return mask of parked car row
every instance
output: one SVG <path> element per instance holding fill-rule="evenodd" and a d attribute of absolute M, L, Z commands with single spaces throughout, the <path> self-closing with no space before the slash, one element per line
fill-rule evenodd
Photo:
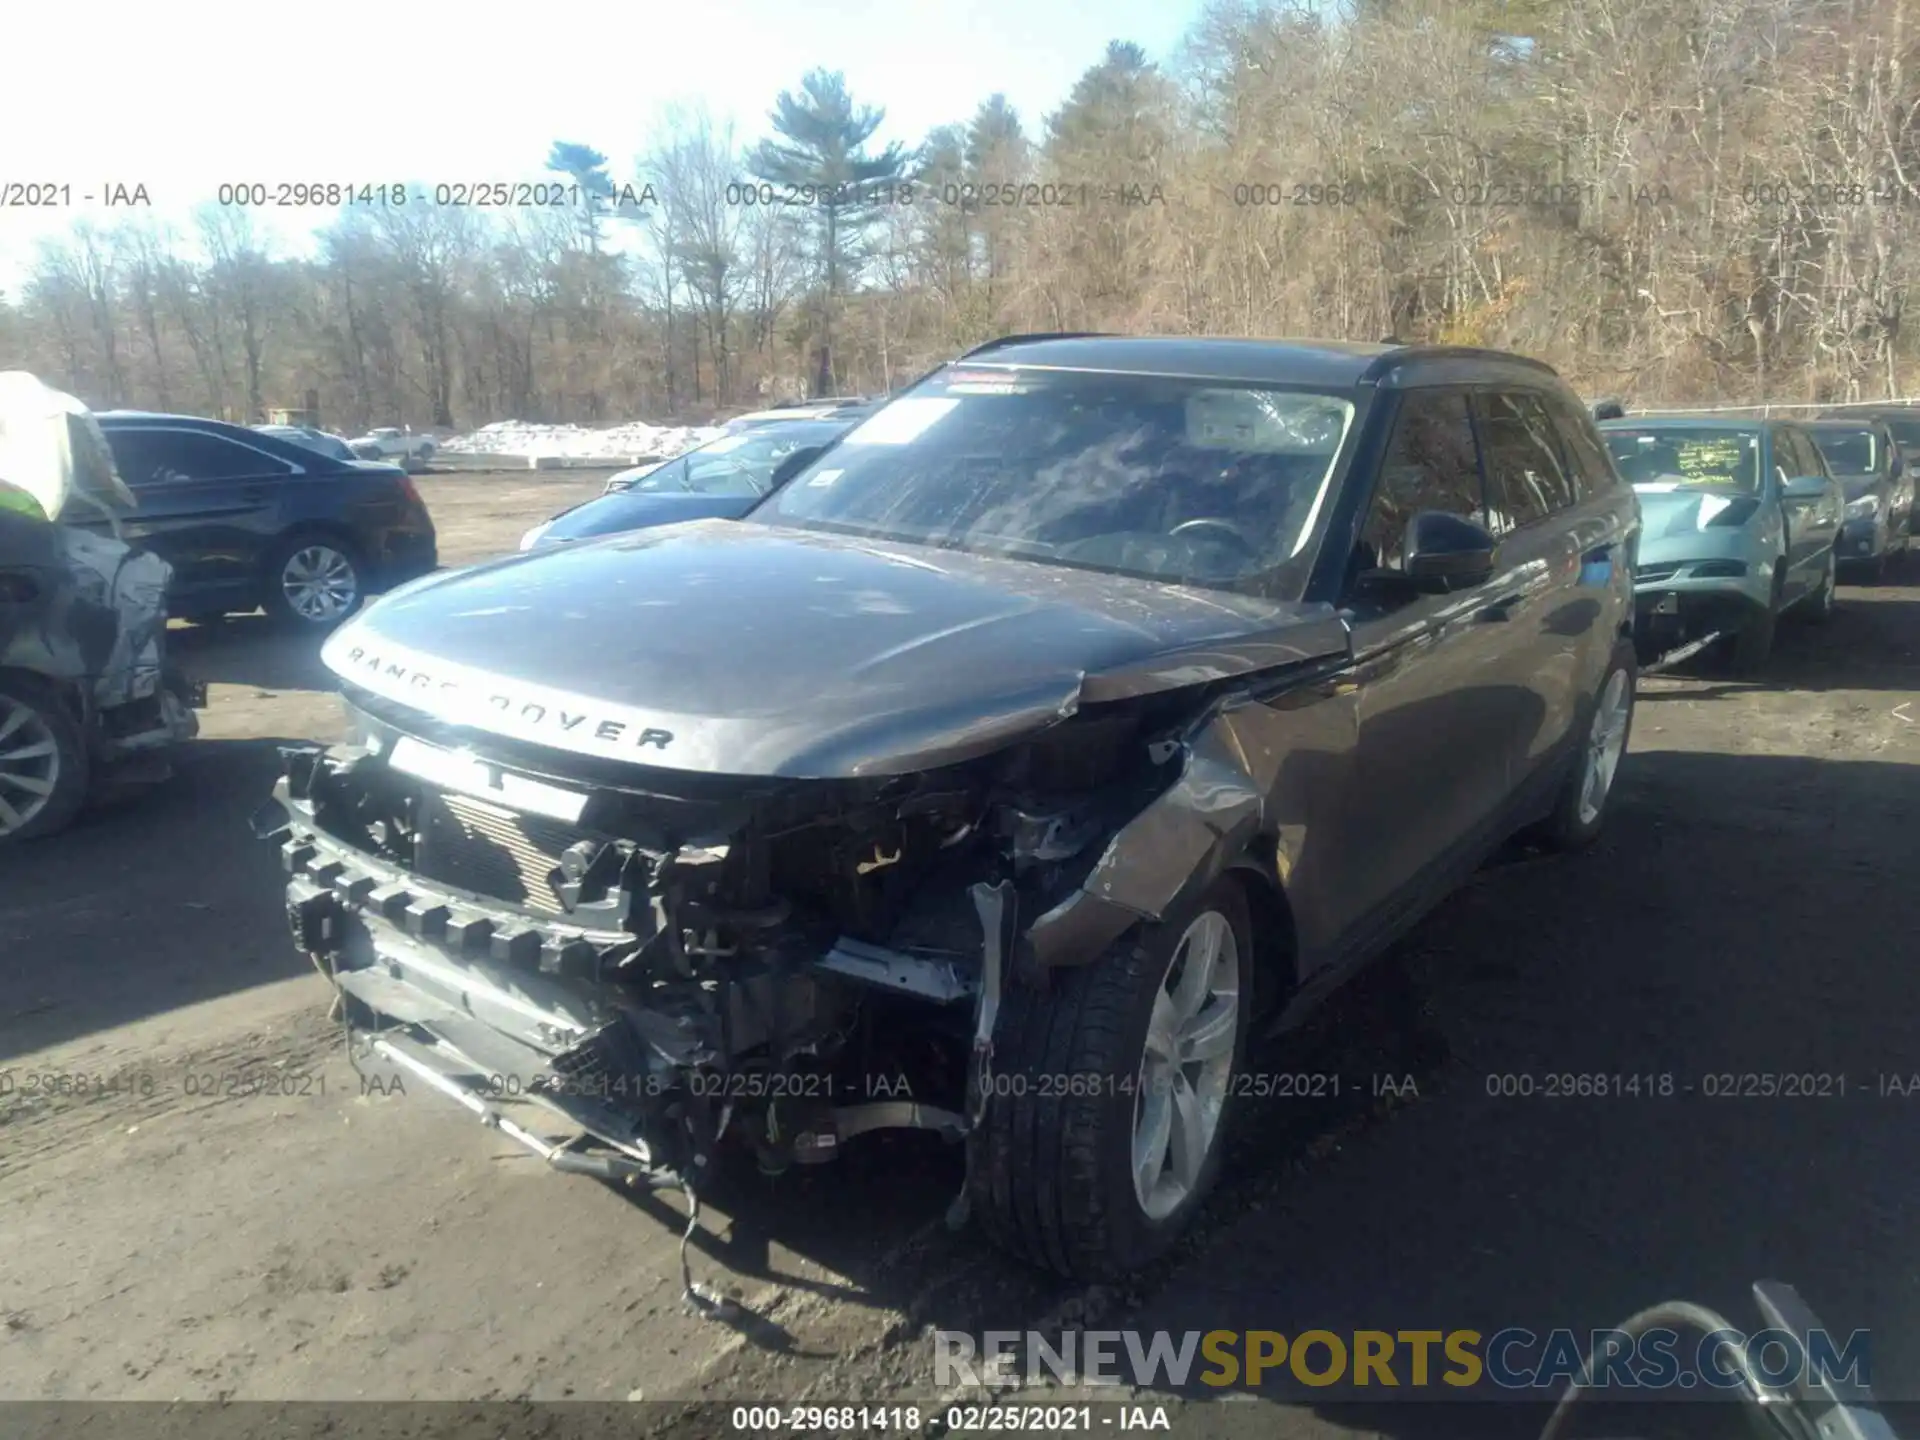
<path fill-rule="evenodd" d="M 1883 578 L 1889 559 L 1907 550 L 1915 528 L 1914 474 L 1885 422 L 1867 418 L 1797 421 L 1702 414 L 1613 419 L 1599 425 L 1616 468 L 1638 493 L 1645 528 L 1638 555 L 1635 632 L 1642 662 L 1717 640 L 1726 645 L 1734 668 L 1752 674 L 1768 663 L 1781 619 L 1795 613 L 1818 623 L 1831 615 L 1841 567 L 1857 568 L 1871 581 Z"/>

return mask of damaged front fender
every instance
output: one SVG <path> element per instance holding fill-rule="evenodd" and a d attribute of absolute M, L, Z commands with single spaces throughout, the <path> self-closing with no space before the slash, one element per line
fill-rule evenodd
<path fill-rule="evenodd" d="M 191 738 L 198 730 L 192 710 L 163 685 L 169 566 L 156 555 L 134 551 L 122 541 L 26 516 L 7 514 L 0 519 L 0 668 L 24 672 L 57 684 L 78 702 L 90 727 L 97 718 L 145 703 L 154 707 L 154 723 L 116 728 L 95 737 L 99 748 L 108 758 L 122 751 Z"/>
<path fill-rule="evenodd" d="M 1269 677 L 1266 696 L 1243 693 L 1227 698 L 1200 716 L 1179 739 L 1164 742 L 1176 750 L 1182 764 L 1175 782 L 1111 836 L 1080 888 L 1038 918 L 1025 935 L 1029 956 L 1041 967 L 1081 964 L 1095 959 L 1134 924 L 1162 919 L 1251 852 L 1262 854 L 1261 869 L 1281 888 L 1306 837 L 1301 805 L 1288 799 L 1282 773 L 1289 758 L 1304 753 L 1345 753 L 1351 738 L 1352 715 L 1322 706 L 1324 676 L 1347 662 L 1344 650 L 1298 659 L 1292 671 Z"/>

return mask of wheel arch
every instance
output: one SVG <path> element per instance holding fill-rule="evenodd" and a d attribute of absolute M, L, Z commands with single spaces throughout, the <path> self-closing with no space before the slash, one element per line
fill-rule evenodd
<path fill-rule="evenodd" d="M 1252 934 L 1255 969 L 1255 1010 L 1260 1016 L 1276 1013 L 1297 990 L 1301 982 L 1298 932 L 1293 907 L 1278 869 L 1279 837 L 1263 833 L 1256 836 L 1221 868 L 1220 875 L 1237 883 L 1246 901 Z"/>
<path fill-rule="evenodd" d="M 260 580 L 271 583 L 276 559 L 299 542 L 307 540 L 329 540 L 337 544 L 362 571 L 367 563 L 363 546 L 351 526 L 342 521 L 326 518 L 296 520 L 280 532 L 264 550 L 260 570 Z"/>
<path fill-rule="evenodd" d="M 80 680 L 53 676 L 19 666 L 0 664 L 0 681 L 35 692 L 55 702 L 75 724 L 84 727 L 89 724 L 91 717 L 86 686 Z"/>

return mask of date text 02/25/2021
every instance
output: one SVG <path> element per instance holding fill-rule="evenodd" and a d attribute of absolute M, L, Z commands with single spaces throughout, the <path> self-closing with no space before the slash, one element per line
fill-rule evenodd
<path fill-rule="evenodd" d="M 729 1419 L 731 1432 L 750 1434 L 805 1434 L 920 1433 L 924 1421 L 942 1420 L 944 1433 L 1091 1434 L 1106 1431 L 1170 1431 L 1171 1426 L 1165 1405 L 1077 1405 L 997 1403 L 947 1406 L 944 1412 L 928 1412 L 914 1405 L 746 1405 L 733 1407 Z"/>

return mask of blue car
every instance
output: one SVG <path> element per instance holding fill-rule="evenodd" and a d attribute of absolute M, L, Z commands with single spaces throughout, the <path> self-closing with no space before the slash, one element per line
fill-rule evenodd
<path fill-rule="evenodd" d="M 525 533 L 519 547 L 522 551 L 696 519 L 741 517 L 851 429 L 861 415 L 837 411 L 832 418 L 809 418 L 763 424 L 746 431 L 725 434 L 670 461 L 636 473 L 617 488 L 610 480 L 608 492 L 567 510 Z"/>
<path fill-rule="evenodd" d="M 1735 671 L 1757 671 L 1770 657 L 1779 618 L 1791 610 L 1821 620 L 1833 609 L 1838 541 L 1846 507 L 1846 495 L 1806 426 L 1787 421 L 1696 415 L 1609 420 L 1599 426 L 1616 466 L 1638 495 L 1644 521 L 1636 575 L 1636 633 L 1644 662 L 1716 636 L 1725 638 Z"/>

